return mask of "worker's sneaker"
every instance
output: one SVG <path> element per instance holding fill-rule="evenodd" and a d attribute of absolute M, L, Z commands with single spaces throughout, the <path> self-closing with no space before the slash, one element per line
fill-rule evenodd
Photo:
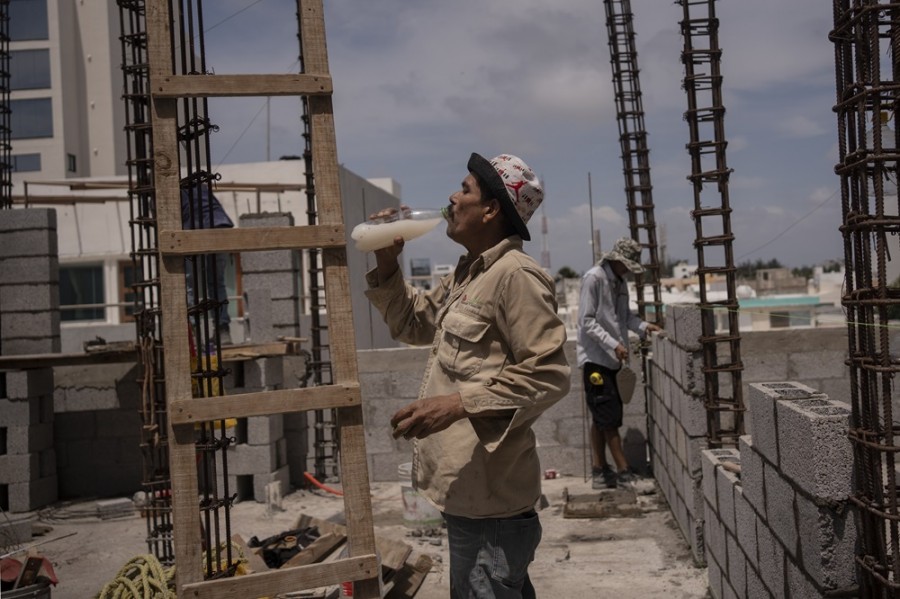
<path fill-rule="evenodd" d="M 632 486 L 636 482 L 640 479 L 639 475 L 631 468 L 627 468 L 617 474 L 617 482 L 618 486 L 627 488 Z"/>
<path fill-rule="evenodd" d="M 606 465 L 601 468 L 593 468 L 592 473 L 592 488 L 595 489 L 609 488 L 611 489 L 616 487 L 617 483 L 617 474 L 611 469 L 609 465 Z"/>

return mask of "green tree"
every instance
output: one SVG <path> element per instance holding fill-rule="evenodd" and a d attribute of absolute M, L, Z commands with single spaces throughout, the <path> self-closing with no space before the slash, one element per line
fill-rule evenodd
<path fill-rule="evenodd" d="M 558 271 L 556 276 L 556 280 L 565 279 L 579 278 L 580 275 L 569 266 L 562 266 Z"/>

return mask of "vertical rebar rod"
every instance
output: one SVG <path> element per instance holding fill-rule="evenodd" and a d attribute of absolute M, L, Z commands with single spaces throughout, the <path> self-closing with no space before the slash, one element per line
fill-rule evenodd
<path fill-rule="evenodd" d="M 834 28 L 828 37 L 834 43 L 837 124 L 839 160 L 835 170 L 840 179 L 845 270 L 845 288 L 842 300 L 847 316 L 850 377 L 851 422 L 849 437 L 853 447 L 855 488 L 851 500 L 858 510 L 861 535 L 856 561 L 860 569 L 860 598 L 900 598 L 900 511 L 898 507 L 897 474 L 898 429 L 891 400 L 895 374 L 899 371 L 898 348 L 900 337 L 891 331 L 890 317 L 900 303 L 900 288 L 888 278 L 889 246 L 896 246 L 895 238 L 900 232 L 900 208 L 897 196 L 897 172 L 900 148 L 895 119 L 900 98 L 900 4 L 875 0 L 833 0 Z"/>
<path fill-rule="evenodd" d="M 0 0 L 0 209 L 7 209 L 12 207 L 12 174 L 13 170 L 11 148 L 10 67 L 9 7 L 9 0 Z"/>
<path fill-rule="evenodd" d="M 684 114 L 690 133 L 690 140 L 687 147 L 691 160 L 691 173 L 688 178 L 692 184 L 694 207 L 691 213 L 695 226 L 695 246 L 697 250 L 702 334 L 700 340 L 703 356 L 708 443 L 711 447 L 736 446 L 740 435 L 744 434 L 742 384 L 742 370 L 736 282 L 728 187 L 731 169 L 727 167 L 724 122 L 725 109 L 722 102 L 721 51 L 718 40 L 719 23 L 715 11 L 715 0 L 677 0 L 683 9 L 683 19 L 680 24 L 684 45 L 681 58 L 685 68 L 683 86 L 686 92 L 688 109 Z M 724 278 L 726 298 L 718 301 L 710 301 L 709 290 L 713 278 Z M 717 325 L 720 316 L 725 318 L 721 326 Z"/>
<path fill-rule="evenodd" d="M 642 253 L 642 264 L 646 272 L 635 276 L 638 313 L 641 318 L 662 325 L 664 317 L 661 298 L 660 275 L 648 148 L 633 25 L 633 14 L 630 0 L 604 0 L 610 57 L 612 68 L 619 137 L 622 155 L 629 226 L 631 237 L 646 251 Z M 653 300 L 647 300 L 645 287 L 649 287 Z M 648 304 L 652 309 L 648 314 Z"/>

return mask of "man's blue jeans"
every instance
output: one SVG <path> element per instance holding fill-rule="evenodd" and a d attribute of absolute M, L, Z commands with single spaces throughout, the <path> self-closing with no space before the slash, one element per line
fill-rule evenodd
<path fill-rule="evenodd" d="M 533 511 L 510 518 L 472 519 L 444 514 L 448 534 L 450 555 L 450 589 L 452 599 L 535 599 L 535 591 L 528 576 L 527 569 L 534 557 L 535 551 L 540 541 L 542 529 L 537 514 Z"/>

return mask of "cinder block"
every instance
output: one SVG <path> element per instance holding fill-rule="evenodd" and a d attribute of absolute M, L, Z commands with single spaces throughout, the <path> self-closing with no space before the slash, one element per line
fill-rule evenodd
<path fill-rule="evenodd" d="M 238 444 L 229 447 L 227 451 L 229 474 L 239 475 L 268 474 L 278 469 L 278 449 L 277 444 L 267 445 L 256 445 Z"/>
<path fill-rule="evenodd" d="M 59 289 L 58 284 L 4 284 L 0 281 L 0 313 L 6 314 L 10 313 L 59 310 Z"/>
<path fill-rule="evenodd" d="M 51 476 L 56 476 L 57 472 L 57 468 L 56 453 L 55 449 L 52 448 L 39 452 L 40 468 L 40 477 L 43 478 Z"/>
<path fill-rule="evenodd" d="M 780 459 L 776 403 L 780 401 L 816 398 L 823 399 L 824 395 L 805 385 L 795 382 L 773 382 L 771 383 L 754 383 L 749 386 L 748 403 L 754 434 L 754 443 L 758 451 L 772 463 L 780 467 Z"/>
<path fill-rule="evenodd" d="M 242 271 L 247 274 L 270 273 L 281 273 L 285 275 L 298 271 L 298 261 L 295 252 L 291 250 L 265 250 L 267 251 L 245 252 L 241 252 L 241 261 Z"/>
<path fill-rule="evenodd" d="M 688 541 L 690 545 L 694 562 L 697 567 L 702 567 L 706 565 L 706 540 L 704 534 L 704 522 L 702 518 L 692 518 L 689 522 L 689 528 Z"/>
<path fill-rule="evenodd" d="M 13 426 L 7 427 L 7 453 L 12 454 L 26 454 L 39 452 L 53 446 L 53 422 L 27 426 Z"/>
<path fill-rule="evenodd" d="M 772 599 L 772 595 L 765 586 L 760 578 L 759 572 L 748 565 L 747 572 L 747 599 Z"/>
<path fill-rule="evenodd" d="M 769 467 L 754 446 L 753 439 L 747 435 L 739 437 L 739 447 L 741 458 L 741 479 L 744 496 L 754 509 L 763 519 L 767 518 L 765 503 L 765 469 Z"/>
<path fill-rule="evenodd" d="M 290 473 L 288 465 L 284 465 L 274 472 L 266 474 L 257 474 L 253 475 L 253 481 L 254 497 L 257 502 L 265 502 L 267 497 L 266 490 L 267 485 L 274 482 L 278 484 L 281 496 L 286 496 L 290 490 Z"/>
<path fill-rule="evenodd" d="M 722 567 L 723 571 L 727 571 L 727 551 L 726 530 L 718 516 L 707 502 L 704 518 L 704 539 L 708 561 L 710 557 L 713 559 Z"/>
<path fill-rule="evenodd" d="M 245 290 L 243 294 L 244 300 L 244 332 L 245 340 L 257 343 L 277 340 L 277 336 L 273 328 L 272 316 L 268 309 L 271 299 L 271 295 L 268 289 L 256 289 L 254 290 Z"/>
<path fill-rule="evenodd" d="M 708 432 L 707 413 L 703 397 L 687 393 L 682 393 L 679 399 L 681 423 L 688 435 L 692 437 L 699 437 L 706 436 Z"/>
<path fill-rule="evenodd" d="M 119 398 L 114 385 L 110 384 L 109 386 L 74 386 L 65 388 L 64 403 L 65 412 L 107 410 L 114 410 L 119 408 Z"/>
<path fill-rule="evenodd" d="M 297 299 L 300 295 L 299 289 L 300 281 L 299 272 L 293 271 L 289 271 L 285 273 L 278 272 L 252 273 L 242 273 L 242 285 L 244 290 L 250 290 L 263 289 L 268 290 L 272 299 Z"/>
<path fill-rule="evenodd" d="M 723 578 L 723 595 L 724 599 L 743 599 L 743 596 L 738 594 L 731 585 L 727 579 Z"/>
<path fill-rule="evenodd" d="M 709 587 L 710 593 L 714 599 L 723 599 L 722 582 L 722 569 L 714 558 L 710 557 L 706 560 L 708 571 Z"/>
<path fill-rule="evenodd" d="M 3 231 L 0 235 L 0 255 L 4 258 L 39 256 L 58 256 L 58 239 L 56 230 L 46 229 L 29 229 L 23 230 Z"/>
<path fill-rule="evenodd" d="M 142 427 L 141 417 L 139 413 L 135 411 L 125 410 L 102 410 L 96 412 L 96 434 L 98 438 L 121 437 L 130 437 L 139 435 Z"/>
<path fill-rule="evenodd" d="M 784 475 L 812 496 L 838 501 L 846 500 L 853 491 L 853 452 L 848 435 L 850 412 L 844 405 L 824 398 L 777 402 L 777 412 L 782 463 L 781 468 Z"/>
<path fill-rule="evenodd" d="M 740 482 L 735 474 L 726 470 L 722 467 L 716 468 L 716 480 L 719 514 L 723 524 L 730 533 L 734 534 L 736 529 L 735 522 L 735 501 L 734 497 L 735 489 L 740 487 Z M 735 464 L 740 465 L 740 458 L 737 450 L 731 450 L 733 454 L 731 459 L 726 459 L 720 456 L 720 461 L 727 461 Z"/>
<path fill-rule="evenodd" d="M 60 313 L 57 309 L 48 311 L 28 312 L 19 313 L 13 318 L 8 317 L 3 320 L 3 326 L 0 336 L 4 341 L 16 339 L 42 339 L 50 337 L 58 337 L 60 333 Z"/>
<path fill-rule="evenodd" d="M 728 562 L 727 577 L 730 584 L 740 598 L 746 597 L 746 579 L 747 559 L 743 552 L 739 546 L 735 537 L 730 533 L 726 535 L 726 544 L 728 552 Z"/>
<path fill-rule="evenodd" d="M 784 546 L 786 551 L 793 557 L 797 557 L 798 525 L 795 508 L 795 493 L 789 482 L 774 468 L 767 468 L 765 472 L 766 498 L 766 512 L 768 520 L 768 525 Z"/>
<path fill-rule="evenodd" d="M 32 511 L 46 506 L 58 500 L 58 484 L 56 475 L 27 482 L 13 484 L 8 486 L 9 500 L 9 511 L 13 513 Z"/>
<path fill-rule="evenodd" d="M 12 232 L 16 231 L 36 229 L 57 230 L 57 217 L 56 210 L 52 208 L 23 208 L 4 212 L 4 216 L 0 221 L 0 233 Z"/>
<path fill-rule="evenodd" d="M 824 593 L 818 589 L 812 581 L 788 558 L 786 572 L 788 595 L 792 599 L 819 599 L 823 597 Z"/>
<path fill-rule="evenodd" d="M 299 326 L 300 319 L 299 308 L 299 301 L 290 299 L 272 299 L 269 305 L 273 329 L 286 326 L 293 327 Z"/>
<path fill-rule="evenodd" d="M 744 495 L 743 486 L 736 486 L 734 490 L 735 510 L 735 525 L 736 539 L 743 550 L 749 563 L 754 567 L 758 567 L 758 558 L 756 529 L 758 517 L 749 502 Z"/>
<path fill-rule="evenodd" d="M 40 423 L 40 403 L 38 397 L 33 400 L 23 399 L 18 400 L 6 399 L 0 399 L 0 427 L 19 426 L 28 426 Z"/>
<path fill-rule="evenodd" d="M 685 465 L 692 477 L 699 477 L 702 473 L 702 452 L 708 447 L 708 443 L 705 437 L 687 438 L 686 440 L 687 456 L 685 460 Z"/>
<path fill-rule="evenodd" d="M 702 336 L 702 310 L 697 304 L 670 304 L 668 318 L 674 321 L 675 334 L 674 341 L 681 348 L 691 351 L 695 351 L 701 349 L 701 345 L 699 340 Z"/>
<path fill-rule="evenodd" d="M 2 344 L 5 355 L 23 355 L 38 354 L 59 353 L 61 345 L 60 336 L 53 337 L 45 337 L 37 339 L 17 338 L 3 338 Z M 4 317 L 9 318 L 9 314 Z"/>
<path fill-rule="evenodd" d="M 5 258 L 0 261 L 0 280 L 4 284 L 38 284 L 59 283 L 59 266 L 58 259 L 54 256 L 33 257 Z"/>
<path fill-rule="evenodd" d="M 295 221 L 292 213 L 286 212 L 257 212 L 240 215 L 239 219 L 239 227 L 268 227 L 293 226 Z"/>
<path fill-rule="evenodd" d="M 62 412 L 55 415 L 54 423 L 54 435 L 57 441 L 66 441 L 76 439 L 92 438 L 96 436 L 96 412 Z"/>
<path fill-rule="evenodd" d="M 757 536 L 759 556 L 759 571 L 760 577 L 773 596 L 778 598 L 787 597 L 785 590 L 785 554 L 784 549 L 778 540 L 773 534 L 767 523 L 761 520 L 757 528 Z"/>
<path fill-rule="evenodd" d="M 251 445 L 259 445 L 275 443 L 284 437 L 284 421 L 282 413 L 273 415 L 252 417 L 247 417 L 247 443 Z"/>
<path fill-rule="evenodd" d="M 800 555 L 802 559 L 798 560 L 809 577 L 820 587 L 828 590 L 852 586 L 855 582 L 855 557 L 860 536 L 856 524 L 854 509 L 846 509 L 840 514 L 827 507 L 821 507 L 799 494 L 797 498 L 798 518 L 802 525 L 799 531 Z"/>
<path fill-rule="evenodd" d="M 22 483 L 40 479 L 40 457 L 38 453 L 29 453 L 25 454 L 12 454 L 0 455 L 0 484 L 8 485 L 16 483 Z"/>
<path fill-rule="evenodd" d="M 284 381 L 283 372 L 283 364 L 280 357 L 272 357 L 268 358 L 259 358 L 252 360 L 244 361 L 244 379 L 245 387 L 249 388 L 278 389 L 282 386 Z"/>

